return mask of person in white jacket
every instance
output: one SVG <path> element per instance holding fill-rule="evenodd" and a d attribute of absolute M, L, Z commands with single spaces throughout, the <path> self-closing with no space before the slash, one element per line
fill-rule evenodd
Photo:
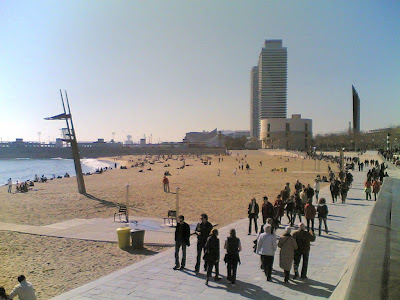
<path fill-rule="evenodd" d="M 275 235 L 270 233 L 272 228 L 270 224 L 266 224 L 264 227 L 264 232 L 258 236 L 257 243 L 256 253 L 260 255 L 262 260 L 264 272 L 267 277 L 267 281 L 272 281 L 272 277 L 271 277 L 275 253 L 277 248 L 277 239 Z"/>
<path fill-rule="evenodd" d="M 314 185 L 313 187 L 315 192 L 316 202 L 318 202 L 319 198 L 320 184 L 318 179 L 315 179 Z"/>

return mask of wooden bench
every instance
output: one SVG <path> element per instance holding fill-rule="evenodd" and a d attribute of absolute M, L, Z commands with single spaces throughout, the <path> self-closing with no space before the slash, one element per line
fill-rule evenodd
<path fill-rule="evenodd" d="M 121 220 L 121 216 L 124 215 L 125 215 L 126 223 L 127 221 L 127 209 L 126 205 L 120 204 L 118 206 L 119 209 L 118 212 L 114 214 L 114 223 L 115 221 L 116 215 L 120 216 L 119 217 L 120 222 Z"/>
<path fill-rule="evenodd" d="M 166 221 L 168 221 L 168 225 L 171 225 L 171 222 L 173 227 L 174 225 L 174 219 L 177 225 L 177 214 L 175 210 L 169 210 L 168 212 L 168 216 L 164 218 L 164 225 L 166 225 Z"/>

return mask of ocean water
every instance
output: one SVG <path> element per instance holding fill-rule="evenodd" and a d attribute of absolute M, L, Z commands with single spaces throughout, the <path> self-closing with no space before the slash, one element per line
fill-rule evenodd
<path fill-rule="evenodd" d="M 43 175 L 49 178 L 56 177 L 60 175 L 63 176 L 67 173 L 71 176 L 76 176 L 73 159 L 67 159 L 55 158 L 53 159 L 10 159 L 0 160 L 0 185 L 5 185 L 10 177 L 14 183 L 17 181 L 25 181 L 29 179 L 33 180 L 36 174 L 40 177 Z M 114 168 L 114 163 L 95 159 L 81 159 L 83 173 L 92 172 L 99 168 L 110 167 Z"/>

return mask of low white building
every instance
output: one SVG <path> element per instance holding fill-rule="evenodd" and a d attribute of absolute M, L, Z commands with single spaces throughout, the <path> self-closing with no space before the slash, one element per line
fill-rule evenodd
<path fill-rule="evenodd" d="M 260 126 L 260 139 L 262 142 L 262 148 L 275 148 L 291 150 L 308 150 L 312 142 L 312 119 L 302 119 L 300 114 L 294 114 L 291 119 L 283 118 L 275 118 L 261 119 Z"/>

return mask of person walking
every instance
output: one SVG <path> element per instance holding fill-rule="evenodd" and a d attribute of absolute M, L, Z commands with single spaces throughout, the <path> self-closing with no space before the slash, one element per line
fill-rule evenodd
<path fill-rule="evenodd" d="M 274 215 L 276 221 L 277 219 L 277 222 L 281 223 L 281 220 L 284 214 L 284 202 L 282 199 L 282 191 L 281 194 L 277 196 L 277 199 L 275 200 L 274 209 Z"/>
<path fill-rule="evenodd" d="M 304 211 L 304 207 L 302 203 L 302 201 L 299 194 L 295 194 L 294 198 L 295 200 L 294 214 L 290 225 L 293 226 L 295 222 L 296 218 L 296 216 L 297 214 L 299 218 L 299 222 L 301 222 L 301 217 Z"/>
<path fill-rule="evenodd" d="M 313 185 L 314 191 L 314 193 L 316 198 L 316 202 L 318 202 L 320 189 L 320 184 L 318 179 L 315 179 L 314 186 Z"/>
<path fill-rule="evenodd" d="M 342 202 L 343 203 L 345 203 L 345 199 L 346 200 L 349 189 L 349 187 L 346 182 L 343 181 L 340 185 L 339 189 L 340 191 Z"/>
<path fill-rule="evenodd" d="M 10 177 L 8 180 L 8 193 L 11 193 L 12 191 L 12 180 Z"/>
<path fill-rule="evenodd" d="M 265 274 L 267 277 L 267 281 L 272 281 L 272 275 L 271 277 L 272 271 L 275 252 L 277 248 L 277 240 L 275 234 L 271 234 L 271 225 L 267 223 L 264 227 L 264 232 L 258 236 L 257 243 L 256 253 L 260 255 L 263 263 L 263 267 Z"/>
<path fill-rule="evenodd" d="M 319 236 L 321 236 L 321 232 L 322 222 L 324 223 L 325 227 L 325 231 L 328 235 L 327 217 L 329 212 L 328 208 L 326 204 L 326 200 L 325 198 L 321 198 L 318 203 L 319 203 L 318 207 L 317 208 L 319 223 Z"/>
<path fill-rule="evenodd" d="M 303 186 L 301 182 L 300 183 L 298 179 L 295 184 L 295 194 L 300 194 L 300 193 L 302 190 Z"/>
<path fill-rule="evenodd" d="M 307 229 L 309 232 L 310 228 L 310 222 L 311 224 L 311 229 L 313 233 L 314 231 L 314 221 L 316 214 L 316 210 L 314 205 L 312 204 L 312 200 L 309 200 L 309 201 L 306 205 L 304 210 L 305 216 L 307 223 Z"/>
<path fill-rule="evenodd" d="M 306 189 L 304 185 L 303 184 L 303 189 L 300 193 L 300 196 L 303 207 L 303 209 L 308 202 L 308 198 Z M 304 211 L 303 212 L 304 214 Z"/>
<path fill-rule="evenodd" d="M 314 189 L 309 185 L 311 184 L 307 184 L 307 186 L 305 190 L 307 197 L 307 203 L 310 199 L 312 201 L 314 194 Z"/>
<path fill-rule="evenodd" d="M 378 194 L 380 190 L 381 184 L 379 180 L 374 180 L 372 184 L 372 190 L 374 194 L 374 199 L 376 202 L 377 198 L 377 194 Z"/>
<path fill-rule="evenodd" d="M 185 222 L 184 221 L 184 217 L 185 216 L 181 215 L 178 218 L 178 222 L 176 227 L 175 236 L 175 265 L 174 270 L 178 270 L 178 269 L 182 270 L 185 268 L 186 260 L 186 247 L 190 247 L 190 229 L 189 225 Z M 179 262 L 179 249 L 182 248 L 182 259 L 180 264 Z"/>
<path fill-rule="evenodd" d="M 197 224 L 196 228 L 195 233 L 197 236 L 197 257 L 195 269 L 196 274 L 198 274 L 200 270 L 201 256 L 202 252 L 204 249 L 208 238 L 213 227 L 211 223 L 209 221 L 208 223 L 208 218 L 207 214 L 202 214 L 201 217 L 201 222 Z M 207 270 L 207 267 L 205 263 L 204 268 L 204 270 Z"/>
<path fill-rule="evenodd" d="M 18 296 L 20 300 L 36 300 L 37 298 L 35 290 L 31 282 L 26 281 L 26 279 L 24 275 L 19 275 L 18 278 L 19 285 L 16 286 L 12 291 L 9 296 L 10 299 L 12 299 L 16 296 Z"/>
<path fill-rule="evenodd" d="M 226 239 L 224 247 L 225 248 L 227 252 L 225 256 L 224 260 L 227 264 L 227 280 L 231 282 L 233 287 L 234 285 L 235 287 L 236 279 L 238 262 L 239 264 L 240 262 L 239 252 L 242 250 L 240 239 L 236 237 L 236 230 L 231 228 L 230 232 L 230 236 Z"/>
<path fill-rule="evenodd" d="M 258 229 L 257 222 L 259 211 L 259 206 L 256 202 L 256 198 L 252 198 L 250 203 L 248 207 L 248 211 L 249 225 L 248 235 L 251 235 L 251 231 L 252 221 L 254 221 L 255 231 L 257 233 L 258 233 Z"/>
<path fill-rule="evenodd" d="M 372 185 L 372 182 L 370 178 L 368 178 L 365 182 L 364 186 L 365 186 L 366 199 L 367 201 L 369 197 L 370 200 L 372 200 L 371 194 L 372 188 L 371 189 Z"/>
<path fill-rule="evenodd" d="M 169 193 L 170 191 L 169 184 L 169 180 L 165 175 L 163 179 L 164 192 Z"/>
<path fill-rule="evenodd" d="M 293 233 L 293 236 L 296 240 L 298 247 L 294 254 L 294 268 L 295 274 L 293 279 L 297 279 L 299 276 L 299 267 L 301 259 L 303 259 L 303 263 L 301 273 L 301 278 L 305 279 L 307 278 L 308 260 L 309 260 L 310 244 L 311 242 L 315 241 L 316 237 L 314 232 L 305 231 L 305 227 L 304 223 L 299 223 L 299 230 Z"/>
<path fill-rule="evenodd" d="M 220 280 L 219 275 L 219 271 L 220 249 L 220 242 L 218 238 L 218 230 L 214 228 L 211 232 L 211 234 L 208 238 L 205 246 L 205 250 L 204 259 L 206 263 L 207 267 L 207 270 L 206 285 L 208 285 L 209 279 L 211 277 L 213 268 L 215 265 L 215 281 L 219 281 Z"/>
<path fill-rule="evenodd" d="M 288 220 L 288 224 L 292 224 L 294 222 L 293 220 L 295 213 L 295 196 L 293 195 L 289 197 L 286 203 L 285 208 Z"/>
<path fill-rule="evenodd" d="M 268 201 L 268 197 L 266 196 L 264 196 L 263 199 L 264 202 L 262 206 L 262 214 L 263 222 L 262 226 L 265 225 L 268 218 L 273 218 L 274 214 L 274 208 L 272 204 Z"/>
<path fill-rule="evenodd" d="M 289 282 L 290 272 L 293 263 L 294 257 L 294 253 L 298 248 L 296 240 L 291 234 L 291 229 L 288 225 L 285 229 L 285 233 L 283 235 L 279 240 L 278 245 L 279 248 L 281 248 L 280 253 L 280 266 L 284 271 L 285 275 L 284 282 L 287 283 Z"/>

